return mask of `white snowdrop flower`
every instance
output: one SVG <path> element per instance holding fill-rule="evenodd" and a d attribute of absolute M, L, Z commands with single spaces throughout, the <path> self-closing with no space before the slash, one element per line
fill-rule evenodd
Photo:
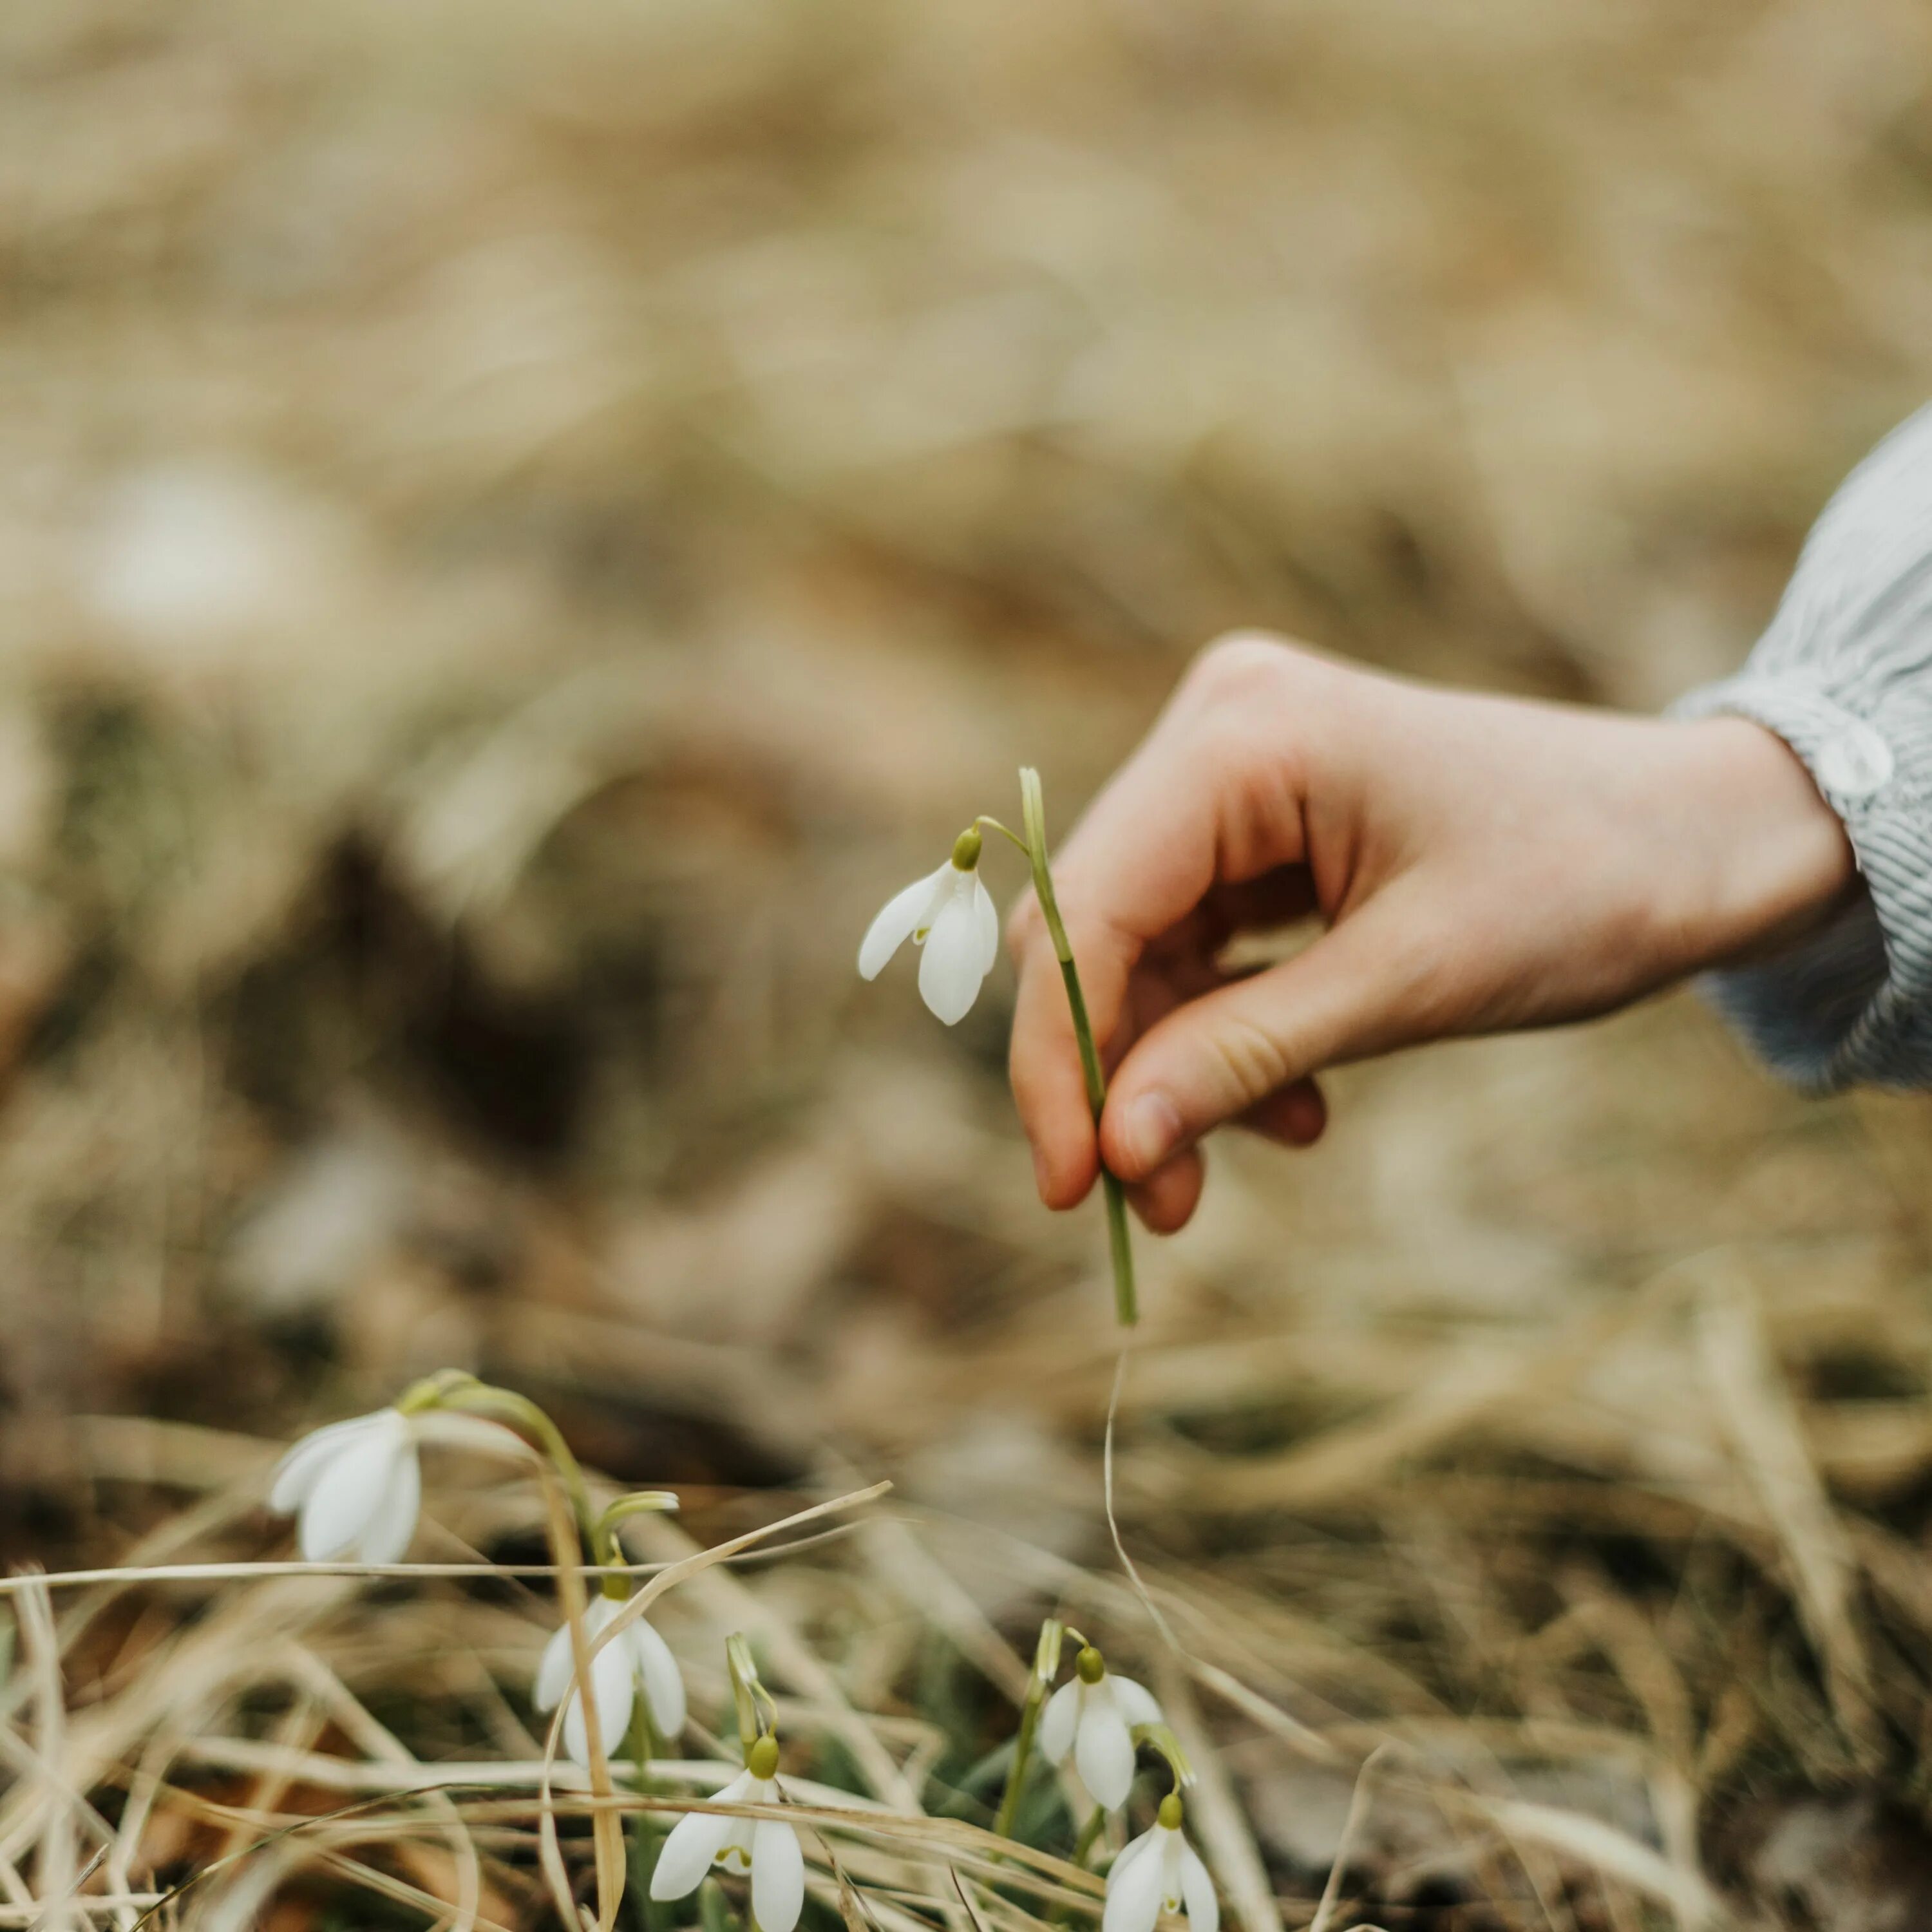
<path fill-rule="evenodd" d="M 1108 1672 L 1100 1652 L 1090 1645 L 1078 1654 L 1076 1677 L 1054 1694 L 1042 1714 L 1038 1736 L 1040 1748 L 1051 1762 L 1062 1762 L 1071 1750 L 1082 1781 L 1096 1802 L 1108 1811 L 1119 1808 L 1128 1796 L 1136 1764 L 1132 1727 L 1162 1722 L 1160 1706 L 1150 1692 L 1133 1681 Z"/>
<path fill-rule="evenodd" d="M 302 1556 L 310 1562 L 328 1562 L 350 1557 L 371 1564 L 395 1563 L 404 1555 L 414 1532 L 421 1501 L 420 1465 L 410 1420 L 396 1408 L 388 1407 L 317 1430 L 294 1445 L 277 1466 L 269 1496 L 269 1507 L 280 1514 L 298 1511 L 298 1539 Z"/>
<path fill-rule="evenodd" d="M 908 938 L 924 950 L 918 979 L 921 994 L 931 1011 L 948 1026 L 956 1023 L 970 1010 L 998 955 L 1000 926 L 996 910 L 976 871 L 982 841 L 978 830 L 969 829 L 956 842 L 952 857 L 935 872 L 908 886 L 891 899 L 875 918 L 862 942 L 857 964 L 864 979 L 874 980 Z"/>
<path fill-rule="evenodd" d="M 662 1636 L 641 1616 L 633 1621 L 592 1657 L 590 1670 L 602 1744 L 607 1756 L 617 1752 L 630 1725 L 636 1692 L 641 1685 L 653 1731 L 662 1739 L 674 1739 L 684 1730 L 686 1696 L 679 1664 Z M 574 1659 L 568 1624 L 554 1632 L 542 1656 L 533 1688 L 533 1703 L 540 1712 L 555 1708 L 572 1678 Z M 565 1714 L 563 1740 L 567 1754 L 580 1765 L 589 1763 L 589 1748 L 580 1696 L 573 1689 Z M 623 1606 L 623 1601 L 600 1594 L 587 1606 L 584 1619 L 586 1640 L 592 1646 Z"/>
<path fill-rule="evenodd" d="M 1178 1796 L 1171 1793 L 1162 1801 L 1156 1825 L 1125 1846 L 1108 1874 L 1101 1932 L 1153 1932 L 1162 1911 L 1186 1910 L 1191 1932 L 1218 1932 L 1219 1911 L 1215 1887 L 1203 1862 L 1186 1841 L 1182 1829 L 1184 1808 Z"/>
<path fill-rule="evenodd" d="M 746 1819 L 726 1815 L 690 1813 L 680 1820 L 664 1841 L 651 1881 L 650 1896 L 658 1901 L 682 1898 L 697 1889 L 714 1863 L 739 1873 L 750 1873 L 752 1915 L 756 1932 L 794 1932 L 804 1898 L 804 1858 L 793 1826 L 783 1820 Z M 748 1753 L 747 1769 L 716 1794 L 716 1802 L 776 1804 L 782 1798 L 776 1775 L 779 1751 L 775 1738 L 760 1737 Z"/>

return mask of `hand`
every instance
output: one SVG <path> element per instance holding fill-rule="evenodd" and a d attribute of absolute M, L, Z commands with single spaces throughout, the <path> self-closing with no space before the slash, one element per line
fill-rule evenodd
<path fill-rule="evenodd" d="M 1569 1021 L 1609 1011 L 1700 969 L 1778 948 L 1822 923 L 1856 882 L 1844 829 L 1795 755 L 1773 734 L 1741 718 L 1676 722 L 1434 688 L 1354 669 L 1278 640 L 1240 636 L 1212 646 L 1195 664 L 1145 740 L 1102 793 L 1054 863 L 1058 895 L 1111 1080 L 1096 1142 L 1056 962 L 1030 895 L 1008 922 L 1020 978 L 1010 1068 L 1044 1202 L 1064 1209 L 1084 1197 L 1104 1156 L 1150 1228 L 1168 1232 L 1190 1218 L 1203 1184 L 1198 1142 L 1214 1127 L 1235 1120 L 1293 1146 L 1314 1142 L 1327 1115 L 1314 1076 L 1324 1069 L 1429 1040 Z M 1286 924 L 1312 912 L 1327 929 L 1298 955 L 1246 977 L 1222 971 L 1216 958 L 1235 933 Z"/>

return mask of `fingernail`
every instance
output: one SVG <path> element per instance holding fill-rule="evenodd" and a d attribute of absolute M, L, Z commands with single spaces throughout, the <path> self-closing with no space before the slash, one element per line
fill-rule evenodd
<path fill-rule="evenodd" d="M 1132 1102 L 1124 1124 L 1124 1136 L 1130 1155 L 1142 1173 L 1150 1173 L 1174 1150 L 1181 1137 L 1181 1122 L 1174 1105 L 1163 1093 L 1150 1092 Z"/>

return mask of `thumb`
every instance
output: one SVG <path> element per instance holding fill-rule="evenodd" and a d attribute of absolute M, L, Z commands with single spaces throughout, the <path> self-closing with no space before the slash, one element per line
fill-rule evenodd
<path fill-rule="evenodd" d="M 1125 1182 L 1142 1181 L 1177 1153 L 1292 1083 L 1338 1063 L 1384 1052 L 1430 1034 L 1431 982 L 1438 978 L 1436 950 L 1420 948 L 1414 928 L 1394 916 L 1388 899 L 1378 899 L 1288 962 L 1186 1003 L 1152 1028 L 1132 1047 L 1112 1079 L 1100 1128 L 1100 1150 L 1108 1167 Z"/>

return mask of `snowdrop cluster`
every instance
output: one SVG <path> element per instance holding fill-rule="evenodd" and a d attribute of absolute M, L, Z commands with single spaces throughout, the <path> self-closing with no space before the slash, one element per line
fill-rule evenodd
<path fill-rule="evenodd" d="M 642 1705 L 646 1740 L 676 1741 L 687 1723 L 686 1684 L 676 1658 L 642 1615 L 625 1616 L 631 1588 L 616 1526 L 629 1516 L 677 1506 L 670 1492 L 637 1492 L 595 1509 L 581 1471 L 551 1420 L 525 1398 L 448 1370 L 412 1387 L 392 1406 L 318 1430 L 293 1445 L 276 1467 L 268 1498 L 275 1511 L 297 1515 L 297 1541 L 305 1559 L 389 1565 L 404 1557 L 416 1529 L 422 1493 L 417 1422 L 426 1411 L 442 1407 L 500 1425 L 547 1459 L 562 1481 L 601 1588 L 582 1613 L 588 1684 L 578 1681 L 579 1641 L 567 1623 L 549 1636 L 535 1674 L 531 1701 L 540 1712 L 558 1712 L 562 1748 L 580 1764 L 592 1761 L 586 1697 L 606 1761 L 621 1748 Z M 1140 1684 L 1109 1670 L 1100 1649 L 1051 1618 L 1042 1629 L 996 1833 L 1010 1835 L 1033 1742 L 1052 1764 L 1072 1763 L 1097 1808 L 1079 1835 L 1075 1862 L 1084 1861 L 1106 1815 L 1129 1802 L 1140 1744 L 1165 1757 L 1178 1787 L 1192 1775 L 1154 1696 Z M 796 1830 L 786 1817 L 710 1810 L 687 1813 L 666 1835 L 652 1869 L 650 1894 L 661 1902 L 687 1897 L 716 1869 L 748 1878 L 751 1932 L 795 1932 L 806 1898 L 806 1861 Z M 1191 1932 L 1218 1932 L 1218 1907 L 1210 1874 L 1185 1838 L 1178 1790 L 1163 1799 L 1153 1826 L 1126 1845 L 1108 1873 L 1100 1932 L 1154 1932 L 1162 1912 L 1186 1910 Z M 762 1685 L 746 1639 L 734 1634 L 725 1650 L 746 1768 L 715 1794 L 714 1804 L 776 1810 L 785 1804 L 775 1726 L 778 1706 Z M 972 850 L 962 842 L 938 913 L 887 913 L 906 934 L 973 948 L 973 992 L 990 962 Z M 1064 1633 L 1080 1642 L 1072 1678 L 1055 1690 Z M 963 968 L 945 983 L 953 996 L 965 985 Z"/>

